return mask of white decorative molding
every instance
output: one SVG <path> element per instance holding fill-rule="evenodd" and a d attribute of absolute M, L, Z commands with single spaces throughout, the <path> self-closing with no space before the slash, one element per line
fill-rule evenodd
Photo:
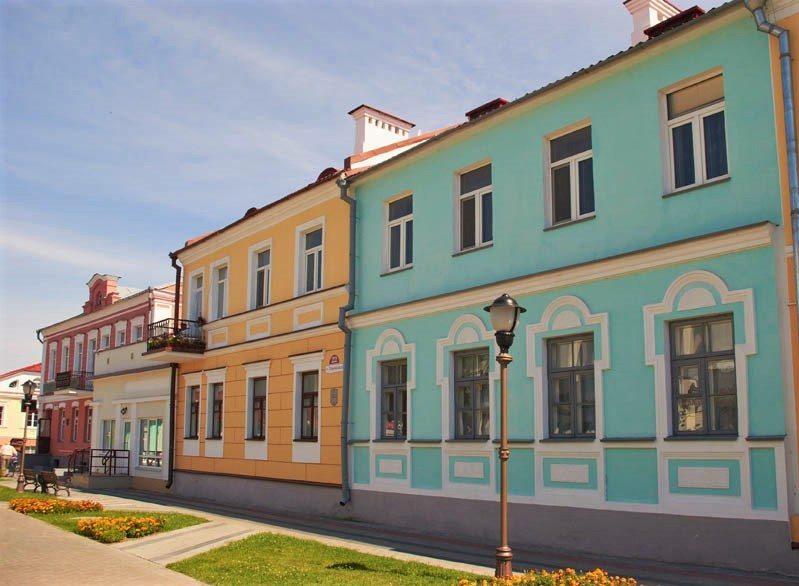
<path fill-rule="evenodd" d="M 209 384 L 223 382 L 221 383 L 225 383 L 226 367 L 225 367 L 204 371 L 206 378 L 206 382 Z"/>
<path fill-rule="evenodd" d="M 680 466 L 677 470 L 677 484 L 679 488 L 714 489 L 724 489 L 726 490 L 730 488 L 730 470 L 726 467 L 690 467 Z"/>
<path fill-rule="evenodd" d="M 182 439 L 182 455 L 187 456 L 199 456 L 199 439 Z"/>
<path fill-rule="evenodd" d="M 250 438 L 252 434 L 252 414 L 253 386 L 252 379 L 262 377 L 266 377 L 266 401 L 268 406 L 269 394 L 269 379 L 270 361 L 267 360 L 253 363 L 244 364 L 246 380 L 245 417 L 246 436 Z M 267 460 L 268 454 L 269 418 L 268 407 L 265 412 L 264 431 L 264 437 L 262 440 L 248 439 L 244 442 L 245 459 Z"/>
<path fill-rule="evenodd" d="M 489 437 L 493 438 L 498 435 L 494 426 L 494 421 L 497 410 L 494 394 L 500 374 L 499 364 L 492 358 L 499 353 L 493 330 L 487 329 L 482 319 L 474 314 L 463 314 L 452 323 L 447 337 L 436 341 L 436 381 L 441 390 L 441 430 L 444 438 L 452 438 L 454 434 L 454 424 L 452 412 L 453 397 L 450 380 L 454 370 L 450 359 L 453 352 L 485 345 L 489 347 L 489 364 L 494 365 L 488 374 L 489 390 L 490 430 Z"/>
<path fill-rule="evenodd" d="M 453 463 L 453 472 L 455 477 L 459 478 L 480 479 L 484 479 L 484 466 L 483 462 L 456 461 Z"/>
<path fill-rule="evenodd" d="M 324 410 L 322 406 L 322 364 L 324 356 L 324 350 L 288 358 L 293 364 L 293 402 L 292 425 L 292 462 L 305 463 L 319 463 L 321 459 L 321 431 L 323 427 L 323 418 Z M 302 393 L 301 382 L 301 373 L 311 371 L 318 371 L 318 381 L 319 405 L 317 413 L 317 441 L 300 441 L 301 397 Z"/>
<path fill-rule="evenodd" d="M 554 463 L 550 465 L 550 482 L 556 482 L 569 483 L 588 484 L 590 480 L 590 470 L 588 464 L 566 464 Z"/>
<path fill-rule="evenodd" d="M 224 443 L 222 439 L 205 439 L 205 447 L 204 456 L 211 458 L 223 458 L 223 453 Z"/>
<path fill-rule="evenodd" d="M 202 379 L 202 372 L 196 372 L 192 373 L 183 374 L 182 377 L 184 382 L 184 386 L 197 386 L 201 385 Z"/>
<path fill-rule="evenodd" d="M 537 418 L 534 437 L 539 440 L 548 436 L 548 390 L 546 370 L 546 357 L 545 338 L 556 337 L 567 331 L 579 330 L 583 332 L 593 331 L 594 326 L 598 328 L 598 339 L 594 338 L 594 377 L 596 438 L 604 437 L 604 398 L 603 371 L 610 368 L 609 318 L 608 313 L 592 313 L 586 303 L 577 296 L 568 295 L 559 297 L 548 304 L 542 315 L 540 322 L 526 326 L 527 355 L 527 376 L 532 379 Z M 540 341 L 542 362 L 538 362 L 538 345 Z"/>
<path fill-rule="evenodd" d="M 294 309 L 293 314 L 293 328 L 295 331 L 314 327 L 322 324 L 324 320 L 323 315 L 324 306 L 322 302 L 316 303 Z M 300 321 L 301 316 L 311 313 L 318 313 L 318 318 L 314 320 L 302 323 Z"/>
<path fill-rule="evenodd" d="M 401 460 L 391 459 L 380 459 L 379 462 L 379 473 L 384 474 L 401 475 L 403 471 L 403 463 Z"/>
<path fill-rule="evenodd" d="M 206 344 L 208 349 L 223 347 L 228 345 L 228 327 L 221 327 L 214 329 L 206 329 Z M 218 335 L 216 334 L 224 334 L 224 341 L 214 342 L 214 338 Z"/>
<path fill-rule="evenodd" d="M 401 354 L 407 355 L 408 362 L 406 388 L 408 392 L 406 437 L 410 437 L 413 424 L 412 403 L 410 399 L 411 392 L 416 388 L 415 379 L 416 367 L 415 363 L 416 353 L 416 345 L 412 343 L 407 343 L 399 330 L 392 328 L 382 331 L 376 340 L 375 346 L 366 352 L 366 374 L 365 383 L 366 389 L 369 394 L 370 406 L 370 438 L 375 439 L 380 438 L 380 431 L 378 423 L 380 421 L 378 389 L 379 368 L 374 367 L 381 357 L 389 360 L 389 357 L 399 358 Z"/>
<path fill-rule="evenodd" d="M 667 332 L 656 330 L 656 317 L 682 311 L 681 307 L 692 309 L 707 308 L 709 313 L 716 312 L 719 306 L 740 303 L 743 308 L 743 323 L 734 323 L 733 329 L 737 333 L 743 325 L 744 342 L 734 344 L 737 394 L 738 428 L 741 432 L 740 443 L 746 435 L 748 428 L 748 367 L 746 357 L 757 353 L 754 302 L 754 291 L 750 289 L 731 291 L 721 277 L 709 271 L 695 270 L 684 274 L 675 279 L 667 289 L 662 302 L 643 306 L 645 363 L 653 367 L 654 372 L 656 411 L 656 432 L 658 439 L 670 435 L 671 425 L 671 379 L 669 365 Z M 658 338 L 664 343 L 660 352 L 656 351 Z M 709 298 L 713 298 L 713 305 L 705 305 Z M 696 289 L 701 289 L 703 293 L 695 293 Z"/>
<path fill-rule="evenodd" d="M 246 321 L 246 339 L 249 341 L 269 337 L 271 334 L 271 314 L 263 317 Z M 263 325 L 267 326 L 263 330 L 255 333 L 252 331 L 255 327 Z"/>

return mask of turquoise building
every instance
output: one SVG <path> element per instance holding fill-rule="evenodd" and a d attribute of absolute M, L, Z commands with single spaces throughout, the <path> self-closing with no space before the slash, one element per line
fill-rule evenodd
<path fill-rule="evenodd" d="M 352 337 L 348 440 L 350 504 L 355 517 L 494 543 L 498 532 L 499 367 L 494 359 L 498 351 L 485 307 L 506 291 L 527 309 L 516 331 L 510 368 L 510 545 L 560 547 L 603 554 L 786 572 L 797 572 L 799 558 L 790 549 L 789 515 L 797 509 L 792 400 L 780 184 L 768 37 L 756 31 L 750 14 L 740 2 L 733 2 L 510 103 L 498 100 L 472 112 L 468 122 L 357 176 L 349 188 L 357 203 L 355 306 L 347 318 Z"/>

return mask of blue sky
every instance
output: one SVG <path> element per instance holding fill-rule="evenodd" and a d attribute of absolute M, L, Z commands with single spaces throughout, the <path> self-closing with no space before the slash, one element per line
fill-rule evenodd
<path fill-rule="evenodd" d="M 347 111 L 364 102 L 416 123 L 422 132 L 464 120 L 464 112 L 499 96 L 512 99 L 627 47 L 633 22 L 620 0 L 450 0 L 316 1 L 298 0 L 145 2 L 4 0 L 0 10 L 0 373 L 41 359 L 35 330 L 79 313 L 88 293 L 85 284 L 95 272 L 122 275 L 121 284 L 141 288 L 175 279 L 167 254 L 187 239 L 239 219 L 250 206 L 260 206 L 310 182 L 327 166 L 340 167 L 353 148 L 354 128 Z M 724 2 L 704 0 L 706 10 Z"/>

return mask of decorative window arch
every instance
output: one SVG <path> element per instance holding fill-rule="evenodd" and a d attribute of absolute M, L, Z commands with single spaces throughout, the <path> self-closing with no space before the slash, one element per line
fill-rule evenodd
<path fill-rule="evenodd" d="M 643 306 L 645 357 L 646 364 L 653 367 L 655 380 L 656 422 L 657 437 L 662 438 L 672 434 L 671 399 L 671 378 L 669 362 L 668 322 L 700 316 L 710 316 L 721 313 L 732 314 L 735 337 L 734 345 L 737 395 L 738 431 L 740 437 L 746 436 L 748 428 L 748 384 L 747 357 L 757 352 L 753 289 L 746 289 L 731 291 L 721 277 L 709 271 L 697 270 L 683 274 L 673 281 L 667 289 L 662 302 Z"/>
<path fill-rule="evenodd" d="M 499 366 L 493 358 L 500 352 L 496 344 L 493 330 L 488 329 L 482 319 L 474 314 L 465 314 L 460 316 L 452 323 L 447 337 L 436 341 L 436 381 L 441 390 L 442 434 L 446 440 L 455 437 L 453 405 L 454 399 L 452 385 L 454 370 L 452 358 L 454 352 L 482 347 L 489 347 L 489 364 L 493 365 L 488 374 L 489 389 L 490 431 L 489 438 L 496 438 L 498 431 L 497 419 L 498 409 L 498 402 L 495 398 L 495 391 L 498 387 L 498 381 L 500 374 Z"/>
<path fill-rule="evenodd" d="M 383 331 L 378 337 L 373 348 L 366 351 L 366 389 L 369 394 L 370 408 L 370 439 L 379 439 L 381 434 L 380 425 L 380 403 L 379 399 L 380 377 L 380 362 L 403 359 L 407 360 L 407 380 L 406 387 L 408 395 L 407 414 L 408 425 L 405 436 L 410 439 L 413 427 L 412 404 L 410 397 L 416 386 L 415 381 L 415 365 L 416 345 L 405 341 L 403 334 L 398 329 L 390 328 Z"/>
<path fill-rule="evenodd" d="M 578 297 L 569 295 L 559 297 L 549 303 L 543 313 L 539 323 L 529 325 L 526 329 L 527 353 L 527 376 L 533 379 L 536 414 L 535 439 L 547 438 L 549 428 L 548 421 L 548 400 L 546 340 L 550 338 L 593 332 L 594 340 L 594 371 L 596 438 L 604 438 L 603 389 L 603 371 L 610 368 L 609 326 L 608 313 L 592 313 L 586 303 Z"/>

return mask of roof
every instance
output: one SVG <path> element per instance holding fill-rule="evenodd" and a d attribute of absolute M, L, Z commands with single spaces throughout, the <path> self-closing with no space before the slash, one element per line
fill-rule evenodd
<path fill-rule="evenodd" d="M 119 295 L 120 299 L 132 296 L 142 291 L 142 289 L 132 287 L 124 286 L 117 286 L 117 292 Z"/>
<path fill-rule="evenodd" d="M 17 374 L 29 372 L 34 373 L 41 373 L 41 368 L 42 365 L 41 362 L 33 364 L 20 368 L 4 373 L 0 374 L 0 379 L 12 376 Z"/>
<path fill-rule="evenodd" d="M 640 52 L 658 46 L 678 33 L 701 25 L 717 16 L 742 5 L 744 0 L 731 0 L 678 27 L 667 31 L 654 38 L 646 40 L 585 67 L 527 93 L 505 105 L 483 115 L 448 129 L 415 148 L 397 155 L 388 160 L 374 165 L 360 175 L 359 179 L 368 176 L 419 152 L 458 133 L 506 113 L 548 92 L 553 91 L 590 73 L 594 72 Z"/>
<path fill-rule="evenodd" d="M 351 170 L 350 165 L 393 150 L 425 141 L 455 127 L 460 125 L 460 123 L 445 127 L 440 129 L 427 132 L 414 137 L 409 138 L 364 152 L 352 155 L 345 159 L 345 168 L 349 174 Z"/>

